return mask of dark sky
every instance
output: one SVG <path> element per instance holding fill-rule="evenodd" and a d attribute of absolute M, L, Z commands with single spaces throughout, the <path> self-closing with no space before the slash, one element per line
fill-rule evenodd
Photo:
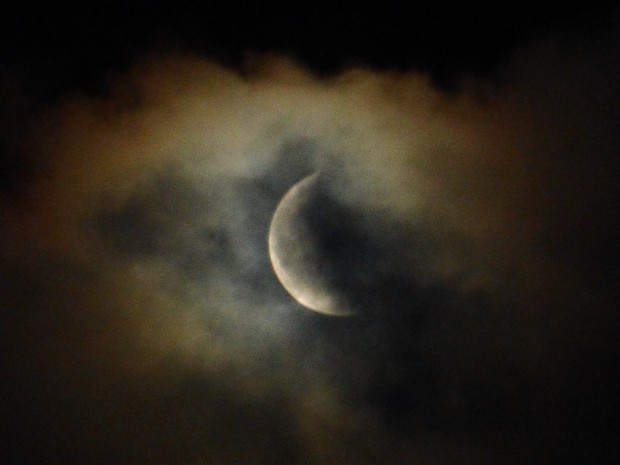
<path fill-rule="evenodd" d="M 434 2 L 382 2 L 373 7 L 227 2 L 226 11 L 217 3 L 99 4 L 69 8 L 26 1 L 0 6 L 7 25 L 0 33 L 0 464 L 429 464 L 570 464 L 615 463 L 620 425 L 617 373 L 620 298 L 619 163 L 620 46 L 617 11 L 595 4 L 545 6 L 536 2 L 496 2 L 485 7 Z M 273 274 L 267 243 L 270 221 L 280 200 L 293 185 L 315 171 L 321 179 L 298 220 L 314 239 L 299 246 L 319 257 L 313 283 L 345 298 L 356 314 L 338 318 L 309 311 L 291 297 Z"/>
<path fill-rule="evenodd" d="M 27 74 L 44 97 L 52 97 L 65 90 L 73 88 L 100 89 L 106 72 L 125 68 L 139 55 L 159 48 L 177 47 L 189 49 L 231 64 L 238 64 L 248 52 L 282 52 L 296 57 L 320 72 L 336 72 L 348 66 L 360 64 L 384 69 L 419 70 L 430 73 L 442 84 L 454 84 L 455 79 L 465 74 L 491 75 L 498 62 L 507 58 L 515 48 L 557 28 L 572 30 L 576 34 L 591 32 L 608 19 L 610 10 L 595 2 L 556 3 L 526 2 L 487 2 L 483 5 L 449 5 L 442 2 L 385 2 L 378 6 L 364 8 L 328 3 L 274 5 L 250 2 L 230 1 L 225 9 L 213 2 L 157 2 L 153 4 L 123 2 L 63 8 L 53 3 L 26 2 L 8 2 L 2 7 L 5 24 L 1 49 L 3 65 Z"/>

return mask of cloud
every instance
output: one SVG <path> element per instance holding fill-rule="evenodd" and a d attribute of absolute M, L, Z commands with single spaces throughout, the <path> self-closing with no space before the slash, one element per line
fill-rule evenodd
<path fill-rule="evenodd" d="M 2 264 L 3 372 L 10 381 L 3 391 L 11 404 L 2 428 L 13 431 L 7 464 L 33 457 L 48 460 L 53 446 L 85 463 L 109 463 L 189 460 L 198 463 L 388 463 L 419 460 L 446 464 L 467 452 L 476 463 L 521 462 L 546 451 L 558 460 L 595 447 L 579 433 L 597 434 L 605 450 L 607 421 L 618 411 L 610 380 L 614 361 L 619 249 L 615 201 L 618 197 L 617 121 L 618 73 L 615 36 L 584 45 L 559 40 L 523 51 L 505 71 L 503 83 L 467 82 L 458 94 L 447 95 L 419 74 L 353 69 L 323 79 L 284 56 L 254 56 L 241 71 L 229 69 L 200 57 L 175 53 L 146 57 L 112 83 L 106 96 L 72 96 L 32 117 L 32 137 L 20 142 L 30 153 L 31 183 L 2 201 Z M 365 253 L 351 265 L 351 298 L 363 310 L 358 318 L 339 320 L 311 314 L 292 301 L 272 274 L 266 250 L 266 230 L 279 199 L 298 180 L 318 169 L 323 174 L 326 191 L 356 222 L 348 238 Z M 557 444 L 550 453 L 537 435 Z M 31 451 L 29 434 L 35 434 L 39 448 Z"/>

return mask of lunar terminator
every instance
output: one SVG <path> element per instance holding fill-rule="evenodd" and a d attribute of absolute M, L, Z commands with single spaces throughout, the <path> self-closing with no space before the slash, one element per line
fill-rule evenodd
<path fill-rule="evenodd" d="M 316 192 L 320 173 L 314 173 L 301 180 L 286 193 L 275 210 L 269 229 L 268 242 L 270 259 L 276 275 L 282 285 L 297 302 L 309 309 L 326 315 L 337 316 L 347 316 L 353 313 L 346 301 L 333 287 L 326 277 L 324 258 L 317 247 L 311 230 L 303 218 L 304 209 L 318 207 L 310 205 Z"/>

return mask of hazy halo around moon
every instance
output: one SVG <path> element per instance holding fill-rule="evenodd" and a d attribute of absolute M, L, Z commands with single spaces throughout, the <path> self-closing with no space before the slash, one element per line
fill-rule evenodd
<path fill-rule="evenodd" d="M 349 316 L 353 314 L 346 302 L 326 281 L 321 264 L 321 258 L 315 244 L 315 240 L 308 224 L 304 221 L 303 211 L 312 199 L 319 177 L 319 173 L 314 173 L 294 185 L 284 196 L 275 210 L 270 226 L 268 238 L 269 253 L 271 262 L 276 275 L 282 285 L 295 300 L 309 309 L 326 315 L 337 316 Z"/>

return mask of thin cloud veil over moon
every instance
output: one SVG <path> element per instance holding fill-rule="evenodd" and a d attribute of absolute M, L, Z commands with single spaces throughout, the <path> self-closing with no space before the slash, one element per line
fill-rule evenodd
<path fill-rule="evenodd" d="M 344 60 L 335 72 L 325 74 L 286 54 L 255 54 L 235 66 L 202 53 L 170 49 L 134 57 L 125 70 L 102 77 L 101 89 L 68 92 L 32 106 L 27 95 L 13 95 L 0 114 L 0 163 L 15 170 L 0 183 L 0 465 L 56 465 L 343 465 L 585 465 L 617 462 L 620 425 L 620 208 L 620 33 L 609 24 L 578 40 L 575 28 L 526 44 L 496 66 L 488 78 L 462 77 L 448 90 L 414 68 L 387 68 Z M 424 35 L 411 28 L 407 41 Z M 357 38 L 342 31 L 346 43 Z M 433 28 L 446 16 L 442 9 Z"/>
<path fill-rule="evenodd" d="M 270 225 L 268 240 L 270 258 L 275 272 L 285 289 L 301 304 L 310 309 L 323 314 L 335 316 L 347 316 L 353 313 L 345 300 L 337 295 L 328 279 L 328 270 L 315 243 L 315 235 L 303 218 L 303 211 L 312 200 L 318 179 L 320 173 L 315 173 L 298 182 L 287 192 L 278 205 Z M 321 208 L 321 205 L 311 205 L 310 208 Z"/>

